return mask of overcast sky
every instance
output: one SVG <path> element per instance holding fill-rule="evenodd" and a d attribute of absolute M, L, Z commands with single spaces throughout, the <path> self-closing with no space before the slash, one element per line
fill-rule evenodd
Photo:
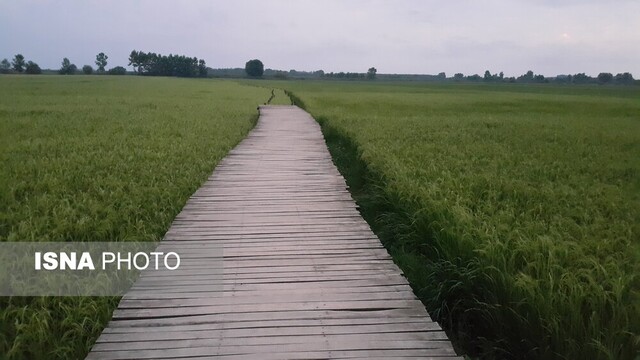
<path fill-rule="evenodd" d="M 362 0 L 278 0 L 274 1 L 240 0 L 120 0 L 0 0 L 0 58 L 12 58 L 17 52 L 46 68 L 59 68 L 64 56 L 77 65 L 94 64 L 96 53 L 105 52 L 109 57 L 109 67 L 128 64 L 128 55 L 133 49 L 167 54 L 172 53 L 204 58 L 212 68 L 243 67 L 247 59 L 260 58 L 267 68 L 283 69 L 365 72 L 374 65 L 380 73 L 410 73 L 433 74 L 443 71 L 449 76 L 459 71 L 467 74 L 504 71 L 506 76 L 519 75 L 529 70 L 549 76 L 567 73 L 632 72 L 636 78 L 640 78 L 640 0 L 599 1 L 595 0 L 410 0 L 390 1 Z"/>

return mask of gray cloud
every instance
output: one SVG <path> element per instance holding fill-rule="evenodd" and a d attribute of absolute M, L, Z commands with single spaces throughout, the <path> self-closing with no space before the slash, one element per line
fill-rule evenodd
<path fill-rule="evenodd" d="M 635 17 L 640 11 L 640 1 L 615 2 L 564 0 L 515 0 L 458 1 L 412 0 L 388 1 L 371 0 L 327 1 L 291 0 L 260 1 L 254 0 L 225 1 L 197 0 L 182 2 L 163 0 L 118 1 L 70 0 L 62 2 L 49 0 L 25 0 L 13 2 L 3 0 L 0 4 L 0 59 L 19 53 L 47 68 L 58 68 L 63 57 L 69 57 L 76 65 L 93 64 L 96 52 L 105 51 L 110 57 L 109 66 L 126 65 L 129 52 L 133 49 L 166 53 L 176 53 L 205 58 L 211 67 L 241 67 L 249 58 L 261 58 L 267 67 L 287 70 L 364 71 L 372 65 L 385 73 L 482 73 L 488 69 L 493 72 L 503 71 L 508 75 L 518 75 L 529 69 L 547 75 L 572 72 L 586 72 L 595 76 L 599 71 L 617 72 L 630 71 L 640 78 L 640 24 Z"/>

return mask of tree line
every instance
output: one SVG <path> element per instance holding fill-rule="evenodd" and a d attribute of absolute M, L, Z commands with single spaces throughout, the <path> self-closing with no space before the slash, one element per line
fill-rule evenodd
<path fill-rule="evenodd" d="M 129 60 L 129 65 L 133 66 L 137 73 L 141 75 L 164 76 L 193 77 L 203 77 L 207 76 L 207 67 L 204 59 L 191 58 L 181 55 L 174 55 L 164 56 L 160 54 L 150 53 L 133 50 L 130 55 Z M 22 54 L 18 54 L 14 56 L 12 63 L 5 59 L 0 62 L 0 73 L 6 74 L 11 73 L 42 74 L 42 70 L 37 64 L 31 61 L 27 62 Z M 102 52 L 97 54 L 95 62 L 96 68 L 95 73 L 99 74 L 116 75 L 124 75 L 128 72 L 123 66 L 117 66 L 107 70 L 108 56 Z M 78 71 L 78 67 L 65 57 L 62 61 L 61 66 L 57 72 L 62 75 L 75 75 Z M 83 65 L 82 72 L 87 75 L 94 74 L 94 68 L 90 65 Z"/>
<path fill-rule="evenodd" d="M 461 73 L 456 73 L 453 77 L 453 81 L 496 82 L 521 83 L 547 83 L 552 82 L 556 83 L 577 84 L 608 84 L 629 85 L 634 84 L 635 80 L 630 72 L 614 74 L 610 73 L 602 72 L 596 77 L 589 76 L 584 73 L 579 73 L 572 75 L 560 75 L 548 78 L 540 74 L 535 74 L 530 70 L 523 74 L 517 77 L 505 77 L 503 73 L 493 74 L 487 69 L 482 77 L 477 74 L 466 76 Z M 439 74 L 443 80 L 447 79 L 443 72 Z"/>
<path fill-rule="evenodd" d="M 26 61 L 25 57 L 21 54 L 16 54 L 11 63 L 7 58 L 3 59 L 0 63 L 0 73 L 5 74 L 11 73 L 12 71 L 17 73 L 36 74 L 41 74 L 42 71 L 38 64 L 32 61 Z"/>
<path fill-rule="evenodd" d="M 205 60 L 194 57 L 189 57 L 182 55 L 175 55 L 171 54 L 167 56 L 159 54 L 133 50 L 129 57 L 129 65 L 134 67 L 138 75 L 161 76 L 194 77 L 207 77 L 207 68 Z"/>
<path fill-rule="evenodd" d="M 0 73 L 4 74 L 13 73 L 41 74 L 42 70 L 39 65 L 32 61 L 27 62 L 22 54 L 16 54 L 10 63 L 5 57 L 0 63 Z M 103 53 L 99 53 L 96 57 L 95 63 L 97 67 L 97 74 L 122 75 L 126 74 L 126 68 L 119 66 L 106 70 L 108 56 Z M 62 61 L 61 66 L 57 71 L 60 75 L 75 75 L 78 71 L 78 67 L 65 57 Z M 89 65 L 84 65 L 81 71 L 85 74 L 92 74 L 94 71 L 93 67 Z"/>
<path fill-rule="evenodd" d="M 462 73 L 457 73 L 448 78 L 444 72 L 434 75 L 409 75 L 387 74 L 378 75 L 375 67 L 370 67 L 366 73 L 346 72 L 326 73 L 322 70 L 310 72 L 292 70 L 288 72 L 279 70 L 265 69 L 263 63 L 257 59 L 249 60 L 245 65 L 244 69 L 208 69 L 205 60 L 181 55 L 165 55 L 134 50 L 129 54 L 129 66 L 133 67 L 136 74 L 152 76 L 204 77 L 210 74 L 216 77 L 240 77 L 242 72 L 251 77 L 272 77 L 277 79 L 300 78 L 309 78 L 351 80 L 373 79 L 394 80 L 437 81 L 511 83 L 547 83 L 551 82 L 566 84 L 603 84 L 630 85 L 637 82 L 629 72 L 615 74 L 603 72 L 596 77 L 592 77 L 582 73 L 549 77 L 529 71 L 517 77 L 506 77 L 503 72 L 492 74 L 489 70 L 485 71 L 483 76 L 476 74 L 466 76 Z M 22 54 L 16 54 L 11 62 L 7 59 L 3 59 L 0 63 L 0 74 L 13 73 L 39 74 L 43 71 L 35 62 L 26 60 Z M 106 71 L 108 56 L 102 52 L 96 55 L 96 74 L 125 75 L 128 71 L 120 65 Z M 68 58 L 64 58 L 58 73 L 66 75 L 71 75 L 77 73 L 78 69 Z M 89 65 L 84 65 L 81 70 L 85 74 L 94 74 L 94 68 Z"/>
<path fill-rule="evenodd" d="M 374 66 L 368 69 L 367 73 L 345 72 L 338 72 L 336 73 L 332 72 L 326 73 L 320 69 L 317 73 L 321 78 L 334 79 L 332 78 L 341 79 L 361 79 L 374 80 L 377 75 L 377 70 Z"/>

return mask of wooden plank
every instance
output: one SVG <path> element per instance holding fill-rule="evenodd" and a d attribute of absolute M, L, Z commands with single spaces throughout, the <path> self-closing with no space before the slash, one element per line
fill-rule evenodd
<path fill-rule="evenodd" d="M 278 321 L 301 321 L 308 325 L 314 325 L 318 326 L 332 320 L 341 320 L 353 322 L 369 320 L 384 323 L 390 323 L 400 321 L 408 322 L 413 321 L 432 321 L 429 317 L 412 309 L 392 309 L 374 312 L 352 311 L 328 311 L 324 310 L 290 311 L 254 312 L 236 313 L 220 313 L 203 315 L 154 318 L 114 319 L 109 323 L 109 328 L 130 327 L 145 327 L 149 329 L 167 326 L 192 326 L 217 323 L 228 325 L 237 323 L 258 322 L 269 324 Z"/>
<path fill-rule="evenodd" d="M 166 324 L 150 327 L 143 325 L 139 326 L 135 326 L 136 322 L 119 321 L 119 326 L 115 326 L 107 327 L 102 334 L 119 334 L 165 332 L 182 332 L 187 333 L 191 332 L 215 330 L 254 329 L 274 329 L 280 331 L 295 331 L 300 328 L 313 329 L 318 329 L 318 331 L 333 331 L 338 332 L 343 328 L 348 328 L 364 326 L 370 327 L 379 326 L 385 329 L 394 329 L 399 328 L 412 330 L 415 326 L 421 328 L 425 331 L 443 331 L 437 323 L 421 318 L 391 318 L 381 319 L 377 318 L 335 319 L 328 318 L 318 322 L 313 319 L 271 320 L 254 321 L 218 322 L 213 322 L 183 325 Z M 133 326 L 121 326 L 128 323 Z"/>
<path fill-rule="evenodd" d="M 226 313 L 266 312 L 279 311 L 296 311 L 317 310 L 350 311 L 368 312 L 373 314 L 377 311 L 392 309 L 414 309 L 416 313 L 421 312 L 426 315 L 426 312 L 419 301 L 403 300 L 382 300 L 360 301 L 334 301 L 317 302 L 310 300 L 309 301 L 284 303 L 234 304 L 233 305 L 221 304 L 194 307 L 176 308 L 172 307 L 166 308 L 131 309 L 123 308 L 116 309 L 113 314 L 113 319 L 151 318 L 200 315 L 215 313 L 221 314 Z"/>
<path fill-rule="evenodd" d="M 185 348 L 218 346 L 219 347 L 234 347 L 266 345 L 279 345 L 308 344 L 312 346 L 327 343 L 338 343 L 343 344 L 352 343 L 355 347 L 358 342 L 379 342 L 379 345 L 396 346 L 400 343 L 408 347 L 419 348 L 446 348 L 448 344 L 443 333 L 418 331 L 414 332 L 353 333 L 331 334 L 324 333 L 304 334 L 266 335 L 252 335 L 252 331 L 238 331 L 239 336 L 226 336 L 227 332 L 223 331 L 208 332 L 205 337 L 199 337 L 183 339 L 168 338 L 163 336 L 149 338 L 143 334 L 128 334 L 130 341 L 100 341 L 93 346 L 93 351 L 114 351 L 121 350 L 123 346 L 130 350 L 154 350 L 165 349 L 169 350 Z M 326 349 L 319 345 L 316 349 Z"/>
<path fill-rule="evenodd" d="M 375 334 L 392 334 L 421 333 L 421 339 L 434 340 L 447 340 L 446 334 L 439 330 L 434 330 L 426 323 L 400 323 L 398 324 L 354 325 L 332 326 L 308 326 L 271 328 L 248 328 L 232 329 L 222 328 L 210 330 L 190 330 L 184 329 L 155 332 L 119 333 L 108 333 L 100 338 L 99 343 L 119 343 L 134 342 L 143 343 L 153 341 L 186 340 L 204 340 L 216 338 L 238 338 L 249 339 L 255 337 L 286 337 L 330 335 Z M 401 335 L 401 339 L 406 337 Z"/>
<path fill-rule="evenodd" d="M 124 309 L 166 308 L 168 307 L 172 308 L 202 306 L 225 305 L 254 304 L 270 304 L 283 303 L 308 302 L 311 297 L 315 302 L 361 301 L 382 300 L 415 300 L 415 295 L 405 292 L 385 292 L 381 293 L 356 293 L 326 294 L 320 293 L 312 297 L 305 294 L 288 295 L 250 296 L 225 296 L 213 298 L 204 298 L 169 300 L 164 299 L 156 300 L 152 299 L 132 300 L 125 300 L 121 301 L 119 308 Z"/>
<path fill-rule="evenodd" d="M 161 359 L 185 357 L 231 355 L 242 355 L 253 354 L 254 358 L 262 358 L 260 354 L 269 353 L 296 354 L 295 358 L 298 358 L 297 354 L 307 352 L 315 352 L 320 351 L 331 354 L 342 351 L 350 351 L 382 349 L 389 350 L 422 350 L 421 356 L 457 356 L 452 348 L 447 348 L 443 342 L 429 341 L 360 341 L 356 343 L 333 343 L 320 340 L 318 342 L 297 344 L 271 344 L 214 346 L 190 347 L 167 349 L 132 350 L 106 351 L 93 351 L 86 359 Z M 401 355 L 403 351 L 399 351 L 395 354 Z M 433 344 L 431 348 L 429 344 Z"/>

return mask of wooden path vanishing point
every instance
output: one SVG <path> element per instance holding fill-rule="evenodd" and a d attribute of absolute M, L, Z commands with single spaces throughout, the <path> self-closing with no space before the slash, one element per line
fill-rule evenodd
<path fill-rule="evenodd" d="M 242 142 L 221 161 L 207 182 L 194 194 L 174 221 L 158 249 L 172 246 L 181 253 L 197 254 L 203 260 L 198 270 L 176 276 L 169 272 L 143 275 L 122 300 L 87 359 L 141 359 L 174 358 L 205 359 L 400 359 L 404 358 L 450 359 L 456 356 L 451 344 L 438 324 L 433 322 L 396 265 L 360 215 L 343 178 L 332 162 L 319 126 L 309 114 L 294 106 L 261 106 L 259 123 Z M 216 273 L 207 267 L 207 250 L 223 247 L 223 290 L 210 284 Z M 139 296 L 151 288 L 164 294 L 150 299 Z"/>

